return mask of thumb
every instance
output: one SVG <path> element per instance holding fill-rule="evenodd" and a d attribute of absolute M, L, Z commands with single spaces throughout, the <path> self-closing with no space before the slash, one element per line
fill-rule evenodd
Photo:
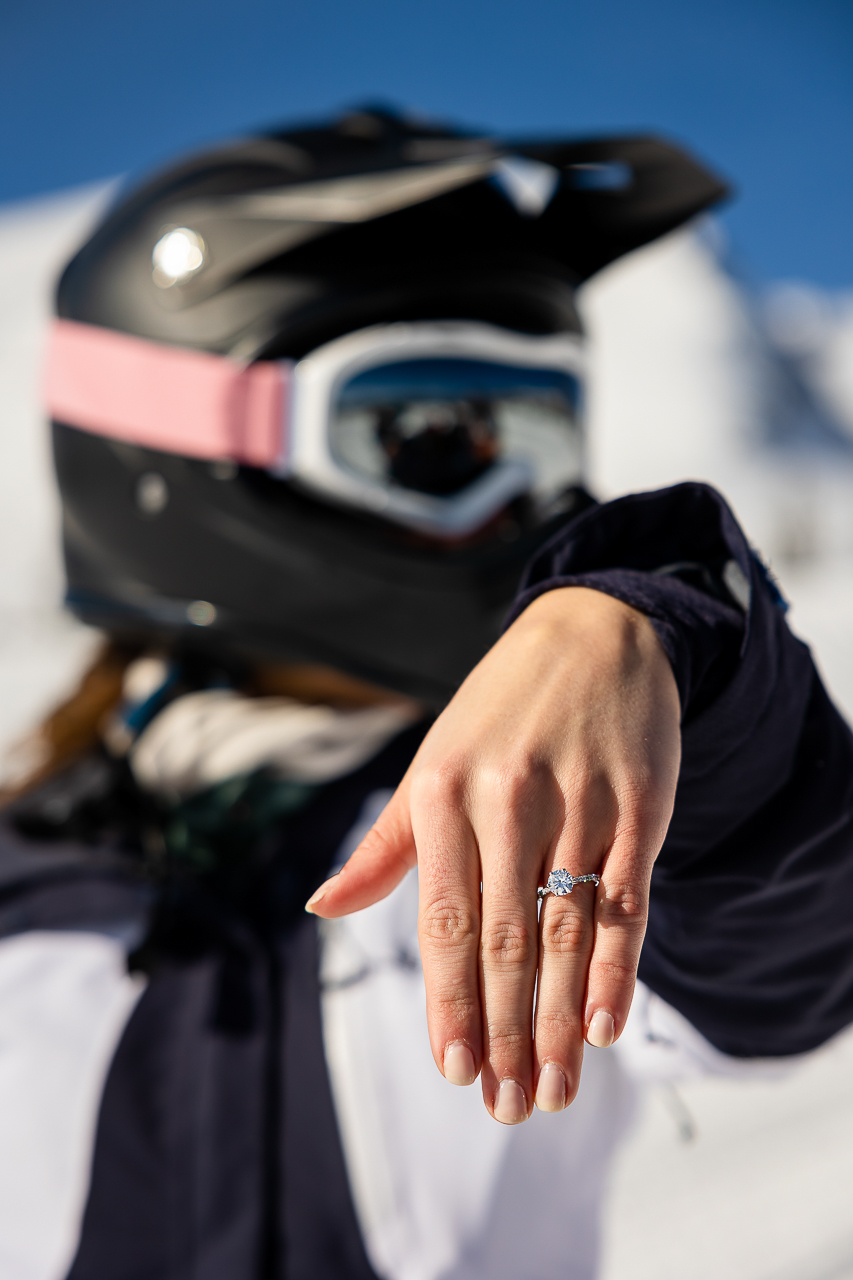
<path fill-rule="evenodd" d="M 376 822 L 338 874 L 328 879 L 307 902 L 304 910 L 324 918 L 336 918 L 365 908 L 387 896 L 417 862 L 409 808 L 409 781 L 407 775 Z"/>

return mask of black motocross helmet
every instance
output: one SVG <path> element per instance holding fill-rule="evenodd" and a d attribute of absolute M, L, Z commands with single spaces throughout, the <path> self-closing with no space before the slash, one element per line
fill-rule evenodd
<path fill-rule="evenodd" d="M 532 501 L 517 461 L 499 462 L 501 418 L 523 396 L 536 424 L 576 397 L 578 377 L 539 353 L 579 340 L 575 288 L 606 264 L 682 224 L 727 193 L 721 181 L 679 148 L 651 136 L 519 141 L 466 133 L 374 108 L 316 126 L 268 132 L 192 156 L 121 198 L 66 268 L 57 291 L 57 334 L 48 375 L 56 469 L 61 493 L 69 607 L 83 620 L 119 637 L 156 640 L 240 656 L 326 664 L 441 707 L 496 638 L 526 562 L 567 516 L 587 502 L 578 473 L 561 472 L 546 501 Z M 274 416 L 298 385 L 302 436 L 322 428 L 316 385 L 336 386 L 334 370 L 349 359 L 355 371 L 338 396 L 322 475 L 310 458 L 301 467 L 280 466 L 279 446 L 229 446 L 226 428 L 193 445 L 194 385 L 213 396 L 266 395 Z M 86 365 L 92 386 L 79 395 L 65 385 Z M 357 353 L 389 348 L 398 355 L 371 363 Z M 145 402 L 147 417 L 137 431 L 134 407 Z M 272 369 L 285 371 L 268 396 Z"/>

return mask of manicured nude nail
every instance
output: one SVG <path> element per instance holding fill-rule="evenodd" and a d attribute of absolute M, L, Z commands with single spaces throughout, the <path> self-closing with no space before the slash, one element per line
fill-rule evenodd
<path fill-rule="evenodd" d="M 598 1010 L 594 1014 L 590 1021 L 587 1032 L 587 1041 L 591 1046 L 599 1048 L 606 1048 L 612 1045 L 615 1033 L 615 1026 L 613 1017 L 608 1011 Z"/>
<path fill-rule="evenodd" d="M 305 905 L 304 910 L 309 913 L 313 913 L 316 906 L 322 901 L 326 894 L 329 886 L 327 882 L 318 889 L 309 899 Z"/>
<path fill-rule="evenodd" d="M 505 1124 L 512 1125 L 517 1124 L 527 1119 L 527 1109 L 525 1095 L 519 1084 L 515 1081 L 510 1079 L 504 1079 L 500 1083 L 495 1101 L 494 1110 L 495 1119 Z"/>
<path fill-rule="evenodd" d="M 551 1062 L 544 1064 L 541 1070 L 535 1098 L 535 1103 L 538 1109 L 545 1112 L 558 1112 L 565 1108 L 567 1092 L 564 1072 L 558 1064 Z"/>
<path fill-rule="evenodd" d="M 462 1042 L 453 1042 L 446 1047 L 443 1063 L 444 1076 L 452 1084 L 462 1086 L 470 1085 L 476 1079 L 476 1070 L 473 1055 L 467 1045 Z"/>

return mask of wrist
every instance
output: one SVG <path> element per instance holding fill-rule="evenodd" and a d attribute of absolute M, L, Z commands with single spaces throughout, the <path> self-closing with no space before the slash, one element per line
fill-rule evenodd
<path fill-rule="evenodd" d="M 607 642 L 634 643 L 644 638 L 658 643 L 654 629 L 648 617 L 638 609 L 602 591 L 583 586 L 565 586 L 545 592 L 530 603 L 512 626 L 524 623 L 527 628 L 563 638 L 583 636 L 588 639 L 599 635 Z"/>
<path fill-rule="evenodd" d="M 582 586 L 566 586 L 545 592 L 530 604 L 509 629 L 524 644 L 532 662 L 539 664 L 573 665 L 576 656 L 582 655 L 584 667 L 602 679 L 629 678 L 641 668 L 654 678 L 662 694 L 672 699 L 676 714 L 680 715 L 680 699 L 671 662 L 649 617 L 638 609 L 605 592 Z"/>

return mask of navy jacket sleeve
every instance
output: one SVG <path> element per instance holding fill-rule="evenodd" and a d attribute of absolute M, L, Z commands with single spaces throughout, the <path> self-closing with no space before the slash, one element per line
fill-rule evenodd
<path fill-rule="evenodd" d="M 648 928 L 638 975 L 724 1052 L 743 1057 L 785 1055 L 813 1049 L 853 1020 L 853 735 L 825 693 L 808 650 L 787 628 L 782 599 L 721 497 L 707 486 L 691 483 L 654 493 L 634 495 L 588 510 L 548 543 L 531 564 L 512 613 L 513 618 L 540 593 L 563 585 L 588 585 L 622 599 L 648 614 L 672 662 L 682 704 L 682 762 L 672 822 L 653 874 Z"/>

